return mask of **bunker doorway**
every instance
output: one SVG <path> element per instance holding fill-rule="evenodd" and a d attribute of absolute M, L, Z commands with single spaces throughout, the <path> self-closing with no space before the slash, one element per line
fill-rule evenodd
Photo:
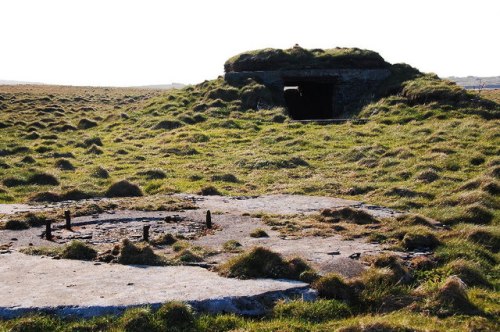
<path fill-rule="evenodd" d="M 296 120 L 319 119 L 331 119 L 339 116 L 335 111 L 334 101 L 333 97 L 334 93 L 335 84 L 330 82 L 324 82 L 288 80 L 284 82 L 284 97 L 287 109 L 290 117 Z"/>

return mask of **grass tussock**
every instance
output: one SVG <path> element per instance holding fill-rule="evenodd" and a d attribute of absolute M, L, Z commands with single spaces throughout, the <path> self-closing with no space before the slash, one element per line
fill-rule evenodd
<path fill-rule="evenodd" d="M 219 273 L 223 276 L 228 277 L 245 279 L 260 278 L 268 278 L 299 279 L 301 273 L 311 269 L 305 262 L 297 260 L 286 260 L 280 255 L 262 247 L 256 247 L 230 260 L 219 268 Z"/>
<path fill-rule="evenodd" d="M 134 197 L 143 196 L 142 191 L 139 186 L 130 182 L 126 180 L 122 180 L 111 185 L 105 193 L 105 197 Z"/>
<path fill-rule="evenodd" d="M 97 251 L 93 248 L 87 244 L 81 241 L 73 240 L 69 244 L 65 245 L 61 253 L 61 257 L 66 259 L 83 260 L 94 260 L 97 256 Z"/>
<path fill-rule="evenodd" d="M 258 229 L 253 230 L 249 235 L 254 238 L 260 238 L 269 237 L 269 236 L 266 231 L 260 228 L 256 228 Z"/>
<path fill-rule="evenodd" d="M 329 223 L 337 223 L 343 221 L 360 225 L 378 223 L 378 220 L 368 213 L 362 210 L 346 207 L 347 208 L 333 209 L 326 209 L 322 210 L 319 217 L 318 216 L 319 221 Z"/>
<path fill-rule="evenodd" d="M 150 246 L 142 244 L 133 244 L 129 239 L 124 239 L 121 244 L 120 251 L 118 258 L 118 262 L 122 264 L 129 265 L 158 265 L 160 266 L 169 264 L 166 259 L 154 253 L 153 249 Z"/>

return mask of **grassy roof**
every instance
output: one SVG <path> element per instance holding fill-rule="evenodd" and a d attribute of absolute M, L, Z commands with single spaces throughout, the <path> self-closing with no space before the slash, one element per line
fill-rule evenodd
<path fill-rule="evenodd" d="M 225 72 L 258 71 L 278 70 L 287 69 L 330 69 L 353 68 L 383 68 L 389 65 L 379 54 L 373 51 L 355 48 L 351 48 L 315 49 L 309 50 L 296 46 L 287 50 L 269 48 L 245 52 L 235 56 L 226 61 L 224 65 Z"/>

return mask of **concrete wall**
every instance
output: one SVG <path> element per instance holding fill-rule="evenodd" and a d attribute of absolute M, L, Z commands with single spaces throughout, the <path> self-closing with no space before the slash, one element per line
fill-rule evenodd
<path fill-rule="evenodd" d="M 284 105 L 283 94 L 284 82 L 287 78 L 302 79 L 300 78 L 308 79 L 329 80 L 334 83 L 334 92 L 333 96 L 334 108 L 347 115 L 358 110 L 364 105 L 371 101 L 377 88 L 391 73 L 389 69 L 330 69 L 326 70 L 320 69 L 308 69 L 304 70 L 263 71 L 247 72 L 231 72 L 225 74 L 225 79 L 228 83 L 235 82 L 242 82 L 246 79 L 251 78 L 267 86 L 273 93 L 278 103 Z"/>

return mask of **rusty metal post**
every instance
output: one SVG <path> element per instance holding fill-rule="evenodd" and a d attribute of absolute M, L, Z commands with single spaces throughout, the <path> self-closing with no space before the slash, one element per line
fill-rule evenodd
<path fill-rule="evenodd" d="M 71 229 L 71 215 L 69 210 L 65 210 L 64 213 L 66 223 L 65 228 L 69 230 Z"/>
<path fill-rule="evenodd" d="M 52 238 L 52 230 L 51 226 L 52 222 L 50 219 L 46 221 L 46 227 L 45 236 L 47 240 L 51 240 Z"/>
<path fill-rule="evenodd" d="M 211 213 L 209 209 L 206 214 L 206 225 L 207 229 L 211 229 L 212 227 Z"/>
<path fill-rule="evenodd" d="M 149 242 L 149 235 L 150 225 L 144 225 L 143 228 L 143 241 L 148 242 Z"/>

